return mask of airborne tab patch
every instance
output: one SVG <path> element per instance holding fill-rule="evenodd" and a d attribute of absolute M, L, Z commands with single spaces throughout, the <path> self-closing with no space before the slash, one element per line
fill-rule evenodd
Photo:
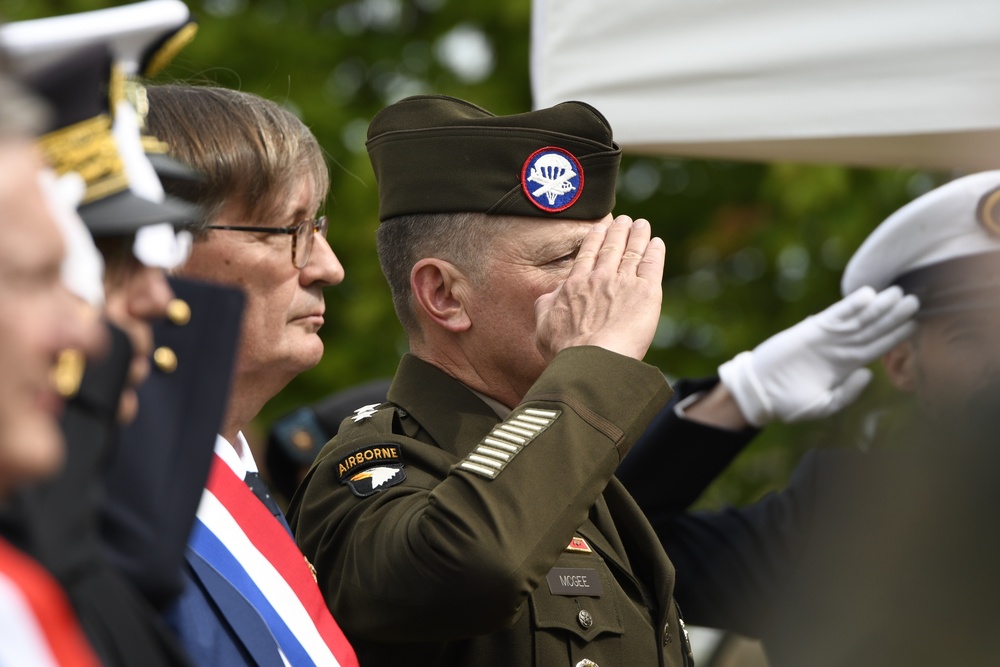
<path fill-rule="evenodd" d="M 354 494 L 360 497 L 366 497 L 400 483 L 405 480 L 405 472 L 398 444 L 383 443 L 364 447 L 341 459 L 337 464 L 338 476 L 340 483 L 348 486 Z"/>

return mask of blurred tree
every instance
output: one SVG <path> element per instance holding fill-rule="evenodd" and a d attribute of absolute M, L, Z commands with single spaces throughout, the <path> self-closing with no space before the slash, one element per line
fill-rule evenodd
<path fill-rule="evenodd" d="M 328 154 L 333 181 L 326 211 L 331 218 L 330 240 L 348 272 L 343 285 L 327 291 L 328 323 L 323 332 L 328 351 L 319 367 L 300 376 L 266 407 L 256 423 L 263 431 L 274 417 L 348 386 L 392 374 L 406 344 L 373 250 L 378 207 L 374 179 L 363 145 L 369 118 L 382 107 L 409 94 L 433 92 L 463 97 L 501 115 L 530 109 L 529 62 L 530 0 L 483 3 L 428 0 L 188 0 L 201 25 L 198 36 L 165 73 L 165 78 L 233 87 L 263 95 L 293 109 L 311 127 Z M 872 228 L 898 207 L 946 179 L 944 175 L 907 170 L 861 170 L 835 166 L 771 165 L 627 155 L 622 164 L 617 212 L 648 218 L 668 247 L 663 317 L 648 359 L 671 377 L 711 375 L 722 361 L 839 299 L 839 275 L 849 256 Z M 860 404 L 821 424 L 770 427 L 708 492 L 701 505 L 744 502 L 780 485 L 806 447 L 854 444 L 876 405 L 889 394 L 879 376 Z M 4 0 L 6 20 L 34 18 L 128 4 L 106 0 Z"/>

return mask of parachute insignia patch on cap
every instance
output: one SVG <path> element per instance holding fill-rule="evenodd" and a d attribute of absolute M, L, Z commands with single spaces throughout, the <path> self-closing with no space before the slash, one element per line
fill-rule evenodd
<path fill-rule="evenodd" d="M 538 208 L 546 212 L 556 213 L 567 209 L 577 201 L 583 189 L 584 183 L 583 169 L 575 156 L 563 149 L 549 146 L 538 150 L 531 154 L 525 162 L 521 174 L 522 187 L 529 200 Z"/>

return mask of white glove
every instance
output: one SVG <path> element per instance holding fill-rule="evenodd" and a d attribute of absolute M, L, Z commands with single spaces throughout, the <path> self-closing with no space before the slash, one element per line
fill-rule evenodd
<path fill-rule="evenodd" d="M 743 352 L 719 367 L 719 376 L 749 423 L 760 428 L 773 419 L 789 422 L 821 418 L 834 413 L 855 400 L 871 379 L 872 372 L 864 367 L 910 336 L 917 325 L 912 319 L 919 306 L 917 297 L 904 294 L 898 286 L 892 286 L 878 293 L 866 285 L 825 310 L 766 340 L 750 352 Z"/>

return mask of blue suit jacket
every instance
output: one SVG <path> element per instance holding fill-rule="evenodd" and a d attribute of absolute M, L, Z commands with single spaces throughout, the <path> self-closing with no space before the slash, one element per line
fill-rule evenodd
<path fill-rule="evenodd" d="M 189 547 L 185 554 L 185 586 L 180 597 L 167 613 L 166 618 L 195 665 L 207 667 L 241 665 L 260 667 L 283 667 L 284 663 L 279 652 L 278 643 L 262 615 L 211 563 Z M 291 531 L 279 510 L 275 518 L 291 536 Z"/>
<path fill-rule="evenodd" d="M 189 548 L 186 553 L 185 586 L 181 596 L 167 612 L 166 617 L 194 664 L 205 667 L 219 665 L 244 665 L 262 667 L 284 667 L 275 639 L 260 613 L 208 562 Z"/>

